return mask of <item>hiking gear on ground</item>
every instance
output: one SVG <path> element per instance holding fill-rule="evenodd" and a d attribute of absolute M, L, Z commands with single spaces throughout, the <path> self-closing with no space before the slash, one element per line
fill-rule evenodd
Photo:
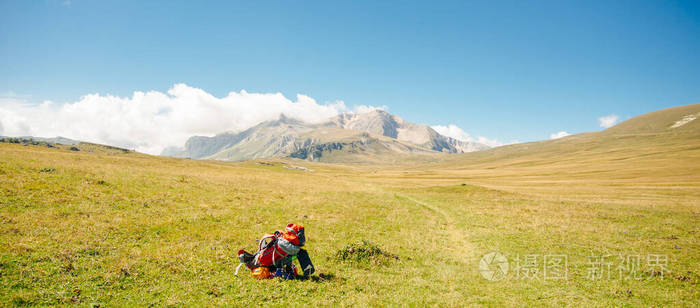
<path fill-rule="evenodd" d="M 279 247 L 278 242 L 277 235 L 268 233 L 260 239 L 258 252 L 256 253 L 253 261 L 254 265 L 261 266 L 274 266 L 276 267 L 282 264 L 278 264 L 287 254 L 284 250 Z"/>
<path fill-rule="evenodd" d="M 283 234 L 284 239 L 288 241 L 297 246 L 305 246 L 305 240 L 304 227 L 300 225 L 289 224 L 286 226 L 286 230 Z"/>
<path fill-rule="evenodd" d="M 246 263 L 239 263 L 239 264 L 236 268 L 234 275 L 235 276 L 237 276 L 239 271 L 240 267 L 244 265 Z"/>
<path fill-rule="evenodd" d="M 270 270 L 266 267 L 256 267 L 252 272 L 252 276 L 256 278 L 261 279 L 269 278 L 271 275 Z"/>
<path fill-rule="evenodd" d="M 303 272 L 304 276 L 308 276 L 312 275 L 315 271 L 315 269 L 313 265 L 306 249 L 302 247 L 296 256 L 299 261 L 301 268 Z"/>
<path fill-rule="evenodd" d="M 254 259 L 254 255 L 247 252 L 248 251 L 243 250 L 239 250 L 238 253 L 238 255 L 240 263 L 245 264 L 250 262 Z"/>
<path fill-rule="evenodd" d="M 241 265 L 244 264 L 253 272 L 253 276 L 260 275 L 255 272 L 257 269 L 263 267 L 268 269 L 269 274 L 287 279 L 293 279 L 297 274 L 297 268 L 291 263 L 300 252 L 304 257 L 299 261 L 305 275 L 309 275 L 313 273 L 314 269 L 307 252 L 302 247 L 305 243 L 304 227 L 300 225 L 290 224 L 285 227 L 285 232 L 278 232 L 265 234 L 259 241 L 258 250 L 254 255 L 244 250 L 238 250 L 238 256 L 240 263 L 236 270 L 236 276 Z M 282 271 L 277 276 L 277 269 Z"/>
<path fill-rule="evenodd" d="M 274 274 L 272 275 L 275 277 L 279 277 L 283 279 L 292 279 L 296 278 L 297 274 L 297 267 L 292 264 L 288 264 L 290 265 L 283 267 L 285 268 L 277 268 Z"/>

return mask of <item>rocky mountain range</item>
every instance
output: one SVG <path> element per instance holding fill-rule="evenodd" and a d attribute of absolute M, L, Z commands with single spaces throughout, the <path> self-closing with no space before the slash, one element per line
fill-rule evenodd
<path fill-rule="evenodd" d="M 415 154 L 462 153 L 489 149 L 487 145 L 474 142 L 467 142 L 441 135 L 428 126 L 407 122 L 399 117 L 380 110 L 376 110 L 368 113 L 356 114 L 347 113 L 336 116 L 320 124 L 307 123 L 281 115 L 277 120 L 263 122 L 244 131 L 222 133 L 212 137 L 196 136 L 189 138 L 183 148 L 166 148 L 161 155 L 195 159 L 208 159 L 232 161 L 284 156 L 316 161 L 355 161 L 359 157 L 367 157 L 391 154 Z"/>

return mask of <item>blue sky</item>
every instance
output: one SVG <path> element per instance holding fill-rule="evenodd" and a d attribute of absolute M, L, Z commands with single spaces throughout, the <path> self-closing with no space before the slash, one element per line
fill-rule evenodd
<path fill-rule="evenodd" d="M 49 100 L 59 103 L 74 102 L 90 92 L 129 97 L 135 91 L 166 91 L 181 82 L 221 98 L 233 90 L 260 93 L 280 92 L 292 100 L 300 92 L 322 103 L 342 100 L 347 105 L 389 106 L 389 111 L 413 122 L 435 125 L 455 124 L 474 136 L 484 136 L 504 142 L 548 139 L 550 134 L 560 131 L 572 133 L 599 130 L 598 117 L 614 114 L 623 119 L 662 108 L 700 102 L 700 1 L 426 1 L 422 2 L 346 1 L 162 1 L 0 1 L 0 95 L 33 103 Z"/>

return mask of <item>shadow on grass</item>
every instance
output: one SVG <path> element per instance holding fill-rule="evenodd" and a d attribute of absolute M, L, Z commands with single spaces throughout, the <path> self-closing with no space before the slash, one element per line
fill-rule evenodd
<path fill-rule="evenodd" d="M 300 276 L 295 279 L 296 280 L 306 281 L 318 283 L 331 282 L 335 281 L 339 279 L 335 274 L 331 273 L 319 273 L 318 275 L 306 276 Z"/>

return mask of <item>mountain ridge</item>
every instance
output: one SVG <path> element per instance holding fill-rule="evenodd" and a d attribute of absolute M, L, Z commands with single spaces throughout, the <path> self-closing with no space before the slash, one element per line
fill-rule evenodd
<path fill-rule="evenodd" d="M 474 142 L 467 142 L 441 135 L 428 126 L 407 122 L 399 117 L 380 110 L 376 110 L 367 113 L 355 114 L 345 113 L 332 117 L 322 123 L 307 123 L 287 116 L 281 113 L 278 119 L 265 121 L 238 133 L 226 132 L 211 137 L 199 136 L 191 136 L 180 151 L 170 148 L 165 149 L 160 155 L 196 159 L 209 159 L 233 161 L 282 156 L 323 162 L 330 152 L 342 152 L 347 156 L 394 154 L 409 154 L 463 153 L 487 149 L 486 145 Z"/>
<path fill-rule="evenodd" d="M 480 143 L 459 140 L 446 136 L 440 134 L 429 126 L 404 121 L 401 117 L 394 115 L 382 110 L 379 109 L 366 113 L 355 114 L 351 113 L 344 113 L 331 118 L 329 122 L 343 128 L 364 131 L 381 135 L 423 146 L 439 152 L 456 153 L 464 153 L 482 150 L 490 147 Z"/>

